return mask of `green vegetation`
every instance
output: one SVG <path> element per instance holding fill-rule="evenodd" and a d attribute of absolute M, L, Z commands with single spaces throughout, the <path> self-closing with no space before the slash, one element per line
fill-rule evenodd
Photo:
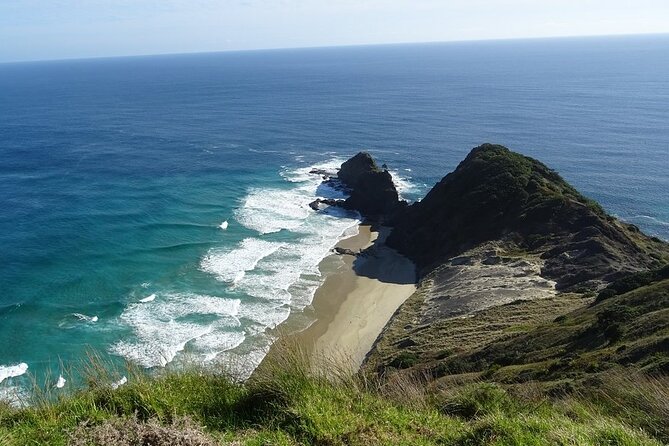
<path fill-rule="evenodd" d="M 568 314 L 581 308 L 593 300 L 584 300 L 579 294 L 562 294 L 546 299 L 524 300 L 490 308 L 478 312 L 472 317 L 445 318 L 427 321 L 423 321 L 424 301 L 429 293 L 423 286 L 406 301 L 385 329 L 384 335 L 377 342 L 365 366 L 367 373 L 371 375 L 383 374 L 393 369 L 398 369 L 396 359 L 410 354 L 417 360 L 409 366 L 432 370 L 432 374 L 442 377 L 467 373 L 474 369 L 474 365 L 462 359 L 464 355 L 496 342 L 528 334 L 538 327 L 546 324 L 550 324 L 560 315 Z M 481 371 L 487 371 L 492 363 L 482 361 L 475 366 Z"/>
<path fill-rule="evenodd" d="M 310 371 L 299 354 L 282 354 L 280 363 L 266 364 L 246 383 L 236 383 L 226 377 L 198 371 L 169 372 L 154 378 L 135 370 L 128 384 L 115 390 L 103 384 L 108 377 L 100 366 L 89 380 L 89 388 L 61 398 L 44 398 L 27 409 L 0 408 L 0 444 L 9 445 L 293 445 L 539 445 L 549 444 L 580 445 L 658 445 L 667 438 L 666 427 L 654 421 L 666 407 L 668 386 L 666 381 L 635 381 L 633 386 L 616 384 L 616 395 L 604 392 L 554 399 L 538 393 L 527 392 L 523 395 L 495 384 L 481 382 L 442 389 L 409 375 L 395 374 L 380 380 L 369 381 L 362 376 L 350 377 L 328 366 L 328 377 Z M 638 394 L 655 396 L 639 405 Z"/>
<path fill-rule="evenodd" d="M 591 377 L 610 369 L 622 366 L 638 368 L 648 374 L 669 374 L 669 280 L 660 280 L 578 309 L 524 333 L 512 334 L 479 347 L 448 358 L 443 361 L 447 369 L 451 363 L 468 372 L 483 372 L 493 364 L 501 367 L 494 375 L 497 380 L 508 383 L 535 380 L 579 387 L 583 386 Z"/>
<path fill-rule="evenodd" d="M 644 271 L 626 276 L 610 284 L 597 295 L 596 303 L 614 296 L 619 295 L 664 279 L 669 279 L 669 264 L 663 267 L 658 269 L 648 271 Z"/>
<path fill-rule="evenodd" d="M 500 145 L 484 144 L 472 150 L 454 171 L 445 176 L 421 201 L 410 206 L 397 217 L 397 223 L 388 239 L 388 244 L 414 261 L 425 275 L 447 259 L 488 241 L 497 241 L 512 244 L 545 260 L 542 276 L 555 280 L 559 290 L 580 292 L 593 291 L 627 273 L 658 267 L 669 262 L 669 247 L 658 239 L 653 239 L 645 235 L 635 226 L 622 223 L 606 213 L 599 204 L 582 195 L 555 172 L 541 162 L 514 152 Z"/>
<path fill-rule="evenodd" d="M 634 275 L 614 283 L 610 288 L 620 293 L 604 299 L 585 298 L 577 294 L 559 294 L 553 298 L 516 302 L 480 311 L 472 317 L 443 319 L 426 324 L 419 323 L 424 299 L 420 291 L 409 299 L 386 329 L 385 336 L 377 344 L 366 366 L 368 374 L 390 373 L 394 370 L 430 375 L 442 388 L 483 379 L 513 387 L 538 386 L 542 392 L 553 395 L 586 393 L 612 373 L 640 373 L 645 376 L 661 378 L 669 373 L 669 279 L 663 279 L 667 267 L 658 270 Z M 417 360 L 408 366 L 398 367 L 396 359 L 410 355 Z"/>

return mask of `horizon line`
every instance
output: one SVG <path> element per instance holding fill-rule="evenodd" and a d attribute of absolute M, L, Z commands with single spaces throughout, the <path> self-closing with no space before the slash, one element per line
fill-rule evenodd
<path fill-rule="evenodd" d="M 615 38 L 636 37 L 669 36 L 669 32 L 650 32 L 644 33 L 597 34 L 587 35 L 568 35 L 498 38 L 468 39 L 421 41 L 410 41 L 388 42 L 329 45 L 298 46 L 251 48 L 247 49 L 201 50 L 181 52 L 147 53 L 137 54 L 121 54 L 101 56 L 68 57 L 48 59 L 24 59 L 0 61 L 0 65 L 47 62 L 55 62 L 78 61 L 108 59 L 135 58 L 169 56 L 218 54 L 253 52 L 296 50 L 325 49 L 389 46 L 429 44 L 485 43 L 490 42 L 534 41 L 545 40 Z"/>

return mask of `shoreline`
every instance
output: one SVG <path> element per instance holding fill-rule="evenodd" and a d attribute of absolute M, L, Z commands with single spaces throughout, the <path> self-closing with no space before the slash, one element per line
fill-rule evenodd
<path fill-rule="evenodd" d="M 272 346 L 263 362 L 277 353 L 281 345 L 296 346 L 309 360 L 311 367 L 327 366 L 355 373 L 360 367 L 383 329 L 397 310 L 416 289 L 415 264 L 383 244 L 390 229 L 381 227 L 377 232 L 368 224 L 360 223 L 357 234 L 339 241 L 336 247 L 356 252 L 365 251 L 362 255 L 332 254 L 322 260 L 318 267 L 326 278 L 316 291 L 311 305 L 301 312 L 293 314 L 276 329 L 281 336 Z M 305 328 L 296 326 L 299 320 L 303 321 L 306 315 L 314 321 Z"/>

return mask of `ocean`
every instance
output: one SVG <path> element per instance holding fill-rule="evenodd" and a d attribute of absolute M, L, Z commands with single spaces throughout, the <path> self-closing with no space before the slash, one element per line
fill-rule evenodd
<path fill-rule="evenodd" d="M 335 196 L 338 192 L 319 186 L 320 177 L 308 173 L 315 166 L 332 169 L 359 150 L 367 150 L 392 169 L 404 198 L 417 201 L 476 145 L 490 141 L 542 160 L 611 213 L 659 238 L 669 237 L 669 36 L 639 36 L 277 50 L 0 64 L 0 383 L 5 395 L 23 391 L 33 375 L 43 385 L 69 384 L 57 381 L 92 351 L 118 362 L 128 360 L 150 369 L 186 363 L 234 365 L 247 374 L 262 358 L 274 335 L 269 330 L 308 305 L 322 279 L 317 266 L 339 239 L 355 233 L 359 216 L 345 213 L 315 214 L 307 206 L 316 196 Z"/>

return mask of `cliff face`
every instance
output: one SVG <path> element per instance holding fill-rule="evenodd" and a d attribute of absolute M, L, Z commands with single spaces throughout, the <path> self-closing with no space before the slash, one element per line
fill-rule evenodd
<path fill-rule="evenodd" d="M 643 235 L 635 226 L 623 224 L 605 213 L 599 205 L 581 195 L 555 172 L 536 160 L 513 152 L 500 145 L 485 144 L 472 150 L 454 171 L 443 178 L 427 195 L 423 200 L 411 206 L 396 219 L 397 223 L 387 243 L 410 258 L 426 273 L 444 261 L 484 242 L 496 240 L 515 245 L 520 249 L 540 255 L 544 262 L 542 276 L 555 280 L 559 289 L 596 288 L 627 273 L 658 266 L 667 255 L 666 244 Z"/>
<path fill-rule="evenodd" d="M 361 152 L 343 163 L 338 173 L 338 177 L 350 190 L 350 196 L 343 204 L 344 208 L 356 210 L 365 216 L 370 218 L 387 217 L 395 213 L 403 204 L 399 199 L 398 194 L 391 175 L 387 170 L 379 168 L 369 153 Z"/>

